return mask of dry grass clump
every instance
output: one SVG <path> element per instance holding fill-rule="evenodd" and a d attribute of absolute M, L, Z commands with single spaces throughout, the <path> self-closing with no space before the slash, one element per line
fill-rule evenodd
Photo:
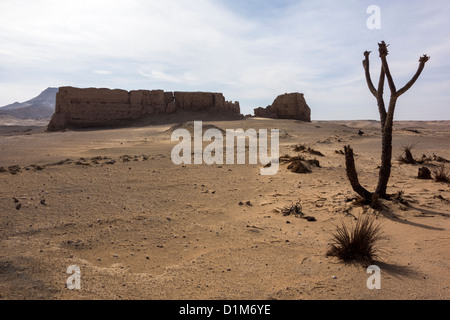
<path fill-rule="evenodd" d="M 293 215 L 297 218 L 301 218 L 306 220 L 310 222 L 314 222 L 317 221 L 315 217 L 309 216 L 307 216 L 303 213 L 302 208 L 301 200 L 298 200 L 297 202 L 285 207 L 281 209 L 281 214 L 282 212 L 283 216 L 288 216 Z"/>
<path fill-rule="evenodd" d="M 407 145 L 402 147 L 403 155 L 399 156 L 397 159 L 400 163 L 407 164 L 421 164 L 428 163 L 434 161 L 444 163 L 448 163 L 449 161 L 443 157 L 437 156 L 434 154 L 431 156 L 427 156 L 423 153 L 422 158 L 418 159 L 413 158 L 412 150 L 415 146 L 415 144 L 411 144 L 413 145 Z"/>
<path fill-rule="evenodd" d="M 298 173 L 312 173 L 311 166 L 320 168 L 320 162 L 316 159 L 307 159 L 301 155 L 292 157 L 288 155 L 284 155 L 279 158 L 279 162 L 282 163 L 289 163 L 288 167 L 287 167 L 291 172 Z"/>
<path fill-rule="evenodd" d="M 289 170 L 294 173 L 298 173 L 301 174 L 305 173 L 309 173 L 313 172 L 311 170 L 304 162 L 300 161 L 294 161 L 286 168 Z"/>
<path fill-rule="evenodd" d="M 284 207 L 281 211 L 284 217 L 285 216 L 293 215 L 297 217 L 302 216 L 304 215 L 302 211 L 302 205 L 300 199 L 299 201 L 289 206 Z"/>
<path fill-rule="evenodd" d="M 296 152 L 302 152 L 307 153 L 318 156 L 324 157 L 324 156 L 321 152 L 314 149 L 303 144 L 298 144 L 300 145 L 295 145 L 293 150 Z"/>
<path fill-rule="evenodd" d="M 327 253 L 328 256 L 334 256 L 345 262 L 355 262 L 365 264 L 372 264 L 379 256 L 379 243 L 383 238 L 379 224 L 374 224 L 374 218 L 368 215 L 364 217 L 359 217 L 355 225 L 351 228 L 347 227 L 343 222 L 341 227 L 337 227 L 336 231 L 333 235 L 333 241 L 331 249 Z"/>
<path fill-rule="evenodd" d="M 416 164 L 417 162 L 414 158 L 411 151 L 415 145 L 406 145 L 408 146 L 403 146 L 402 149 L 404 153 L 404 155 L 400 156 L 398 159 L 399 162 L 406 164 Z"/>
<path fill-rule="evenodd" d="M 434 178 L 436 182 L 439 182 L 450 183 L 450 176 L 447 172 L 444 165 L 442 165 L 439 169 L 435 170 L 434 171 Z"/>

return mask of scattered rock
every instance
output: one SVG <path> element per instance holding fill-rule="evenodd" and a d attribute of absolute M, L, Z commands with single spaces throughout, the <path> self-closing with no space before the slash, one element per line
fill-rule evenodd
<path fill-rule="evenodd" d="M 422 133 L 416 129 L 403 129 L 406 131 L 412 132 L 418 134 Z"/>
<path fill-rule="evenodd" d="M 68 159 L 57 162 L 56 165 L 61 165 L 68 164 L 72 163 L 72 160 L 68 158 Z"/>
<path fill-rule="evenodd" d="M 438 156 L 437 157 L 434 153 L 433 155 L 433 160 L 439 162 L 447 163 L 450 162 L 450 161 L 442 157 Z"/>
<path fill-rule="evenodd" d="M 81 159 L 75 163 L 77 165 L 88 166 L 92 165 L 90 164 L 91 163 L 85 162 L 85 160 L 81 160 Z"/>
<path fill-rule="evenodd" d="M 427 167 L 420 167 L 418 173 L 418 179 L 432 179 L 431 172 Z"/>
<path fill-rule="evenodd" d="M 21 167 L 17 165 L 13 165 L 15 166 L 9 166 L 8 169 L 9 172 L 14 175 L 20 172 L 21 171 Z"/>

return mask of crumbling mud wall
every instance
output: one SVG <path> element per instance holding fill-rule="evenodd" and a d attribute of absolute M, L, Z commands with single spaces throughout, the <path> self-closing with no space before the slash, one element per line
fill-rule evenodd
<path fill-rule="evenodd" d="M 139 90 L 129 91 L 117 89 L 90 88 L 60 87 L 56 97 L 55 112 L 48 126 L 48 131 L 57 131 L 72 127 L 95 127 L 123 125 L 131 121 L 158 114 L 172 114 L 178 111 L 206 112 L 212 114 L 225 114 L 231 119 L 237 119 L 241 118 L 239 102 L 226 101 L 222 93 L 196 92 L 165 92 L 161 90 Z"/>
<path fill-rule="evenodd" d="M 266 108 L 260 108 L 254 109 L 255 116 L 258 117 L 278 119 L 294 119 L 303 121 L 307 122 L 311 122 L 311 110 L 307 104 L 303 94 L 301 93 L 287 93 L 277 97 L 272 104 Z"/>

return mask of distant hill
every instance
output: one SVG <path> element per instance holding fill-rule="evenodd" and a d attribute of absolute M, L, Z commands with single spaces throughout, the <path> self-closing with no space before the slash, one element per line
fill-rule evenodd
<path fill-rule="evenodd" d="M 49 87 L 36 97 L 29 100 L 21 103 L 17 102 L 5 106 L 0 108 L 0 114 L 5 114 L 21 119 L 27 119 L 44 118 L 51 117 L 55 111 L 56 94 L 60 88 L 53 88 Z"/>
<path fill-rule="evenodd" d="M 2 127 L 9 126 L 15 126 L 13 127 L 22 126 L 47 126 L 50 119 L 51 118 L 33 119 L 21 119 L 5 114 L 0 113 L 0 136 L 2 132 Z"/>

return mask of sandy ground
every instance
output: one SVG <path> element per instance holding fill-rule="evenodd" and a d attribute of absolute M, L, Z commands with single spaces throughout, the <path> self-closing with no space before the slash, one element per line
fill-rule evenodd
<path fill-rule="evenodd" d="M 413 154 L 417 157 L 434 154 L 450 160 L 450 122 L 397 122 L 394 137 L 394 163 L 388 193 L 403 191 L 408 204 L 384 201 L 382 211 L 354 205 L 351 201 L 355 196 L 345 175 L 344 156 L 334 152 L 349 143 L 356 153 L 356 164 L 362 184 L 373 190 L 377 181 L 380 152 L 380 132 L 378 123 L 371 121 L 332 122 L 316 121 L 312 123 L 284 120 L 251 119 L 247 120 L 210 123 L 221 128 L 280 129 L 280 154 L 296 155 L 292 147 L 301 142 L 325 154 L 319 159 L 321 168 L 314 167 L 310 174 L 295 174 L 282 165 L 277 175 L 260 176 L 260 165 L 197 165 L 175 166 L 171 160 L 171 151 L 175 144 L 166 131 L 171 125 L 99 130 L 86 130 L 46 133 L 42 127 L 3 127 L 0 131 L 0 167 L 20 166 L 18 174 L 0 173 L 0 299 L 319 299 L 450 299 L 450 184 L 416 179 L 419 165 L 400 164 L 397 160 L 403 145 L 415 144 Z M 366 266 L 347 264 L 326 256 L 334 229 L 343 222 L 350 224 L 363 213 L 375 216 L 385 235 L 382 259 L 376 263 L 381 268 L 381 290 L 368 290 Z M 306 215 L 316 217 L 316 222 L 280 214 L 279 209 L 300 200 Z M 66 283 L 68 266 L 79 266 L 81 273 L 81 290 L 68 290 Z M 426 165 L 433 170 L 441 163 L 431 162 Z M 362 137 L 357 134 L 359 127 L 366 133 Z M 417 133 L 405 129 L 417 129 Z"/>

